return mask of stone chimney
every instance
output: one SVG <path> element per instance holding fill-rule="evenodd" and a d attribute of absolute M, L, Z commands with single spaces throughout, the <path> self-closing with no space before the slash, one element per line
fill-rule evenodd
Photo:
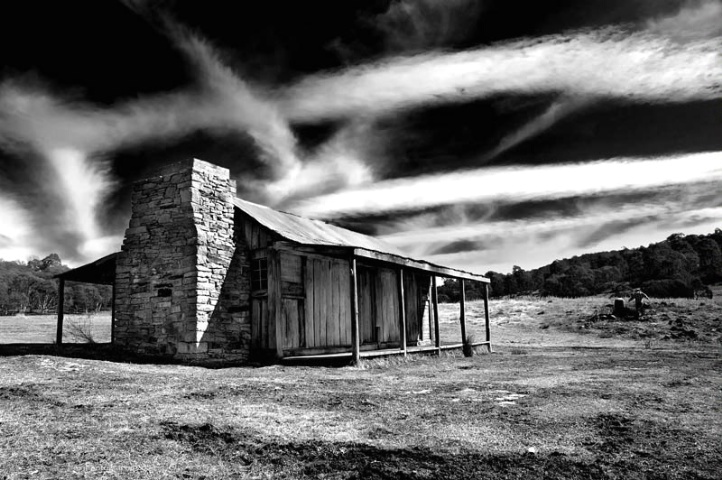
<path fill-rule="evenodd" d="M 184 359 L 206 358 L 210 344 L 204 338 L 212 315 L 218 304 L 223 284 L 234 254 L 234 199 L 236 192 L 235 181 L 230 180 L 229 170 L 200 160 L 193 159 L 164 167 L 154 176 L 136 183 L 132 195 L 132 214 L 117 265 L 115 339 L 119 345 L 138 352 L 171 355 Z"/>

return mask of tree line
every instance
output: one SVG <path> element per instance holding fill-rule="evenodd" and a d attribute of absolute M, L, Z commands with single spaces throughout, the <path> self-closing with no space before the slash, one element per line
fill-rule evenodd
<path fill-rule="evenodd" d="M 576 297 L 603 294 L 626 294 L 630 288 L 639 287 L 652 297 L 693 297 L 697 295 L 712 296 L 708 286 L 722 281 L 722 230 L 718 228 L 710 235 L 686 235 L 679 233 L 669 236 L 666 240 L 643 247 L 587 254 L 553 262 L 545 266 L 527 271 L 518 266 L 514 266 L 511 273 L 488 272 L 484 275 L 490 279 L 490 297 L 496 297 L 524 294 L 533 294 L 545 296 Z M 459 283 L 448 279 L 438 290 L 440 300 L 458 302 L 460 295 Z M 466 290 L 468 299 L 483 298 L 483 285 L 467 282 Z"/>
<path fill-rule="evenodd" d="M 59 281 L 53 276 L 68 270 L 57 254 L 53 253 L 42 259 L 32 258 L 26 262 L 0 260 L 0 315 L 29 314 L 44 314 L 57 312 L 58 298 L 58 287 Z M 112 301 L 112 288 L 109 286 L 67 282 L 64 293 L 65 311 L 69 313 L 82 313 L 109 309 Z"/>

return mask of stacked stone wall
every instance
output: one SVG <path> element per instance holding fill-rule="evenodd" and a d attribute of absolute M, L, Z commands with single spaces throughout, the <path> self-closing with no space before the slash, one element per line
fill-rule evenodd
<path fill-rule="evenodd" d="M 167 167 L 157 175 L 134 185 L 132 197 L 132 215 L 117 266 L 115 339 L 119 345 L 139 352 L 172 355 L 177 358 L 201 360 L 216 356 L 241 361 L 248 357 L 248 343 L 243 339 L 250 336 L 250 317 L 248 309 L 247 251 L 236 247 L 233 199 L 235 195 L 235 182 L 230 180 L 228 170 L 196 159 Z"/>

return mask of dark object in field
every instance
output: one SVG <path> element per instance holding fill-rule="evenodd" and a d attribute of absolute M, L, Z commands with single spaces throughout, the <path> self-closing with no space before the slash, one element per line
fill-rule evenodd
<path fill-rule="evenodd" d="M 643 301 L 645 299 L 649 301 L 649 297 L 639 288 L 636 288 L 632 293 L 628 301 L 634 300 L 635 302 L 636 317 L 639 318 L 643 313 L 644 305 Z"/>
<path fill-rule="evenodd" d="M 475 353 L 473 345 L 475 341 L 475 337 L 472 335 L 466 335 L 463 339 L 462 353 L 466 357 L 472 357 Z"/>

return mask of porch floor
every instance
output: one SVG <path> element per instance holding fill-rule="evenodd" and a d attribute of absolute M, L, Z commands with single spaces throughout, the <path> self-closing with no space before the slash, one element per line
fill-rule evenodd
<path fill-rule="evenodd" d="M 352 358 L 352 351 L 347 352 L 309 355 L 299 355 L 283 357 L 281 361 L 295 361 L 330 360 Z M 456 343 L 454 344 L 448 344 L 437 347 L 433 345 L 425 346 L 407 346 L 406 354 L 437 354 L 443 350 L 463 349 L 463 343 Z M 387 348 L 389 349 L 365 350 L 359 352 L 360 358 L 367 358 L 399 355 L 403 355 L 404 351 L 398 348 Z M 492 352 L 491 342 L 485 341 L 483 342 L 474 342 L 471 347 L 486 345 Z"/>

